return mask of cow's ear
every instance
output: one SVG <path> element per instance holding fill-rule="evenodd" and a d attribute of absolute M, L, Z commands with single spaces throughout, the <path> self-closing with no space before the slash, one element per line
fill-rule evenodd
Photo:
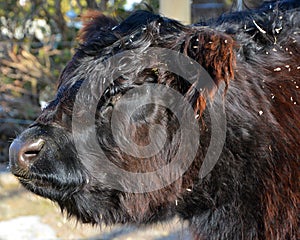
<path fill-rule="evenodd" d="M 101 12 L 93 10 L 88 10 L 85 14 L 81 15 L 81 20 L 83 24 L 83 28 L 79 31 L 78 38 L 80 42 L 84 42 L 91 38 L 96 37 L 100 35 L 99 33 L 103 31 L 109 30 L 116 26 L 118 23 L 116 20 L 101 13 Z"/>
<path fill-rule="evenodd" d="M 234 78 L 235 56 L 234 52 L 235 44 L 234 40 L 230 36 L 220 32 L 206 28 L 199 29 L 194 29 L 193 32 L 186 35 L 182 45 L 182 49 L 183 53 L 198 62 L 208 73 L 215 84 L 209 84 L 207 89 L 202 94 L 194 90 L 196 89 L 190 89 L 187 94 L 190 94 L 189 98 L 193 99 L 193 103 L 195 110 L 198 114 L 201 114 L 205 108 L 207 96 L 213 98 L 215 92 L 223 81 L 225 84 L 225 94 L 230 80 Z M 201 81 L 201 77 L 200 75 L 199 81 Z"/>

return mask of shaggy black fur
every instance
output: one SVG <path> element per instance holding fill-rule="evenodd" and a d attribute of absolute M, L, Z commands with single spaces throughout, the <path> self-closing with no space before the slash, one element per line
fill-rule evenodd
<path fill-rule="evenodd" d="M 12 171 L 26 188 L 37 194 L 55 201 L 71 216 L 75 216 L 82 222 L 95 224 L 106 223 L 148 224 L 168 219 L 176 215 L 188 221 L 195 239 L 300 239 L 299 224 L 300 119 L 299 95 L 300 75 L 300 2 L 296 0 L 265 3 L 260 9 L 226 14 L 215 20 L 186 27 L 176 21 L 145 11 L 138 11 L 119 24 L 114 20 L 101 15 L 86 17 L 86 25 L 79 37 L 81 44 L 73 58 L 62 72 L 56 97 L 43 111 L 35 123 L 15 140 L 10 149 L 10 165 Z M 158 154 L 141 160 L 124 153 L 114 141 L 110 123 L 115 104 L 129 90 L 152 83 L 163 84 L 181 93 L 192 105 L 199 120 L 200 145 L 195 159 L 187 171 L 179 179 L 161 189 L 145 193 L 135 193 L 117 190 L 111 186 L 111 180 L 105 174 L 106 166 L 93 159 L 93 148 L 89 156 L 79 156 L 76 150 L 72 133 L 72 113 L 76 94 L 86 79 L 101 80 L 103 76 L 111 74 L 112 69 L 103 64 L 108 59 L 127 50 L 137 49 L 141 53 L 150 47 L 158 47 L 172 49 L 192 58 L 204 67 L 211 76 L 216 85 L 199 92 L 186 80 L 159 67 L 159 61 L 141 70 L 138 57 L 122 62 L 127 72 L 113 81 L 105 91 L 98 104 L 95 122 L 98 142 L 111 162 L 128 171 L 141 173 L 151 172 L 173 160 L 178 145 L 183 144 L 187 150 L 192 142 L 181 143 L 176 133 L 180 126 L 177 118 L 171 111 L 161 106 L 153 105 L 136 110 L 131 127 L 131 134 L 137 144 L 146 145 L 150 142 L 149 129 L 158 124 L 164 129 L 170 144 L 164 146 Z M 199 171 L 210 140 L 210 119 L 206 104 L 225 85 L 224 104 L 227 120 L 226 142 L 219 160 L 213 170 L 203 179 L 199 179 Z M 151 89 L 138 96 L 140 104 L 151 98 Z M 37 147 L 33 143 L 42 138 L 42 144 Z M 126 188 L 126 183 L 119 182 L 119 186 Z M 86 102 L 93 97 L 86 96 Z M 99 72 L 100 65 L 105 67 Z M 120 179 L 116 175 L 114 181 Z M 90 133 L 86 132 L 87 140 Z"/>

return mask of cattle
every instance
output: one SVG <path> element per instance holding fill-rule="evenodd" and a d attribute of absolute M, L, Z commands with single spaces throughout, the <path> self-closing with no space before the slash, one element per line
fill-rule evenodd
<path fill-rule="evenodd" d="M 56 96 L 42 112 L 35 122 L 14 140 L 10 148 L 10 169 L 23 186 L 34 193 L 57 202 L 62 210 L 84 223 L 96 224 L 131 224 L 139 226 L 165 221 L 176 216 L 188 223 L 194 239 L 300 239 L 299 227 L 300 185 L 300 106 L 299 92 L 300 76 L 300 2 L 296 0 L 266 2 L 258 9 L 227 13 L 216 19 L 185 26 L 177 21 L 147 11 L 139 10 L 120 22 L 100 14 L 94 14 L 85 17 L 85 25 L 78 36 L 80 44 L 73 57 L 61 73 Z"/>

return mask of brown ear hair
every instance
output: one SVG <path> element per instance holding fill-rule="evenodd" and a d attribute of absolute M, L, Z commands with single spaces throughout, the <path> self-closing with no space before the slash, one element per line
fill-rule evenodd
<path fill-rule="evenodd" d="M 99 31 L 103 30 L 107 30 L 117 25 L 118 23 L 116 20 L 111 17 L 109 17 L 98 11 L 94 10 L 88 10 L 85 14 L 81 15 L 81 19 L 83 23 L 83 28 L 79 31 L 78 38 L 80 42 L 84 42 L 96 35 Z"/>
<path fill-rule="evenodd" d="M 183 53 L 198 62 L 209 74 L 214 82 L 213 86 L 206 89 L 201 93 L 196 92 L 193 84 L 187 94 L 189 99 L 194 99 L 193 104 L 197 114 L 201 115 L 206 106 L 206 99 L 208 95 L 212 99 L 215 92 L 223 81 L 225 84 L 225 94 L 230 80 L 234 78 L 235 56 L 234 52 L 235 42 L 229 35 L 207 28 L 194 28 L 192 32 L 188 33 L 185 37 L 182 47 Z M 199 80 L 201 81 L 201 75 Z"/>

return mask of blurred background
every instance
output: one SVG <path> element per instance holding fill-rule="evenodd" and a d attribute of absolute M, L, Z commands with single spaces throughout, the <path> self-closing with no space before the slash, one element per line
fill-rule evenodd
<path fill-rule="evenodd" d="M 261 1 L 257 0 L 242 1 L 222 0 L 147 0 L 143 1 L 135 0 L 19 0 L 0 0 L 0 7 L 0 236 L 0 240 L 15 239 L 164 239 L 190 239 L 185 230 L 185 225 L 175 220 L 170 223 L 166 228 L 158 227 L 142 231 L 138 229 L 117 227 L 112 229 L 87 227 L 65 219 L 54 204 L 30 194 L 21 188 L 13 176 L 9 175 L 8 162 L 8 151 L 9 145 L 13 138 L 33 121 L 38 115 L 40 111 L 54 96 L 56 89 L 56 83 L 61 71 L 72 56 L 77 45 L 76 36 L 82 25 L 79 17 L 89 9 L 94 9 L 121 20 L 137 9 L 147 9 L 145 3 L 153 8 L 154 12 L 179 20 L 187 24 L 217 16 L 233 8 L 238 9 L 257 6 Z"/>

